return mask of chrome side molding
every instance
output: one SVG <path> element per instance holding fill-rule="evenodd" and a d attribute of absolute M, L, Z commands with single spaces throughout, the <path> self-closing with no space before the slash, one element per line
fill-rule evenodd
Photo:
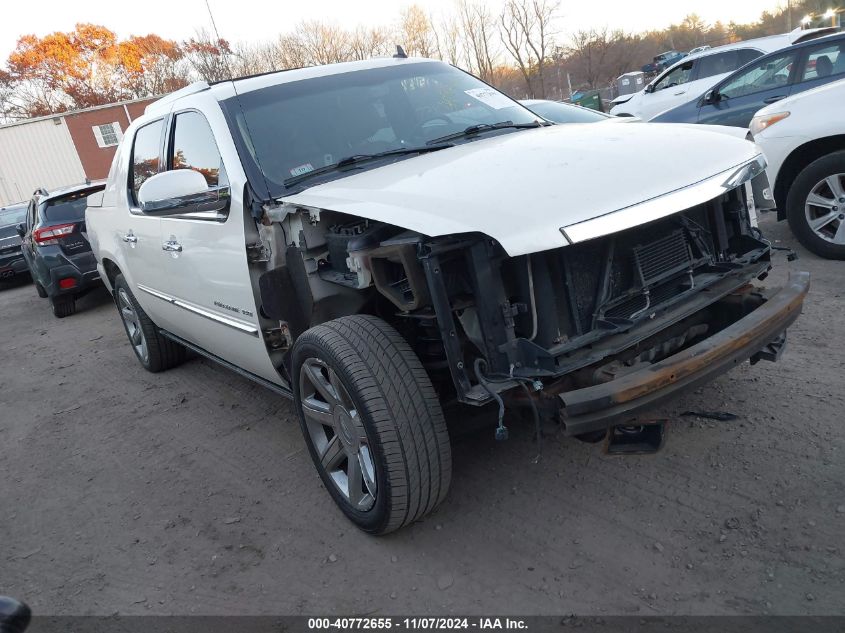
<path fill-rule="evenodd" d="M 142 291 L 164 301 L 215 322 L 222 324 L 249 335 L 259 337 L 259 330 L 255 325 L 230 317 L 221 315 L 176 298 L 138 283 L 137 288 Z"/>

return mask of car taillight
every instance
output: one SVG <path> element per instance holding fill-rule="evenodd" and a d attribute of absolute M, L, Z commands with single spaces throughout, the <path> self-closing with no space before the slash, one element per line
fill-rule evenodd
<path fill-rule="evenodd" d="M 75 228 L 75 224 L 70 224 L 66 224 L 44 227 L 39 228 L 33 231 L 32 236 L 33 240 L 39 245 L 58 244 L 58 238 L 66 236 L 74 232 Z"/>

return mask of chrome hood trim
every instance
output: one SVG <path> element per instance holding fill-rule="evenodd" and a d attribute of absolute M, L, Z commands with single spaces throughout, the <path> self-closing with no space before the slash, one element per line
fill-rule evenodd
<path fill-rule="evenodd" d="M 665 217 L 713 199 L 726 192 L 743 185 L 764 171 L 766 167 L 766 160 L 761 153 L 752 159 L 686 187 L 665 194 L 588 220 L 560 227 L 560 231 L 570 244 L 579 243 L 621 231 Z"/>

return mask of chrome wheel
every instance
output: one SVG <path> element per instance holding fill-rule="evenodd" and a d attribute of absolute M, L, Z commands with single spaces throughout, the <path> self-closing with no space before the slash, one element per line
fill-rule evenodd
<path fill-rule="evenodd" d="M 319 460 L 319 467 L 325 470 L 328 478 L 352 507 L 359 511 L 369 511 L 375 503 L 377 492 L 375 464 L 363 423 L 346 388 L 335 371 L 318 358 L 308 358 L 300 368 L 300 402 L 308 433 Z"/>
<path fill-rule="evenodd" d="M 845 245 L 845 183 L 845 174 L 833 174 L 818 182 L 811 190 L 805 203 L 805 216 L 811 230 L 819 237 L 828 242 L 839 245 Z"/>
<path fill-rule="evenodd" d="M 143 332 L 137 312 L 133 306 L 125 289 L 120 287 L 118 290 L 118 306 L 131 343 L 136 353 L 145 364 L 149 361 L 149 352 L 146 339 Z"/>

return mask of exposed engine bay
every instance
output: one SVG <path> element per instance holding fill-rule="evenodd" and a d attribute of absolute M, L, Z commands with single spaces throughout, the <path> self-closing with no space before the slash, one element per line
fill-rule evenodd
<path fill-rule="evenodd" d="M 276 336 L 266 337 L 280 371 L 285 374 L 286 352 L 298 335 L 317 323 L 350 314 L 369 313 L 388 321 L 405 337 L 425 366 L 443 401 L 477 405 L 488 403 L 500 392 L 511 392 L 517 401 L 533 397 L 551 413 L 560 408 L 559 394 L 611 382 L 667 358 L 727 328 L 767 301 L 764 292 L 748 283 L 765 277 L 770 267 L 770 247 L 752 221 L 747 187 L 738 187 L 703 204 L 624 231 L 560 248 L 510 258 L 493 239 L 476 233 L 433 238 L 392 225 L 320 209 L 284 206 L 267 209 L 259 232 L 269 254 L 259 279 L 261 316 L 280 325 Z M 533 395 L 515 387 L 530 384 Z"/>

